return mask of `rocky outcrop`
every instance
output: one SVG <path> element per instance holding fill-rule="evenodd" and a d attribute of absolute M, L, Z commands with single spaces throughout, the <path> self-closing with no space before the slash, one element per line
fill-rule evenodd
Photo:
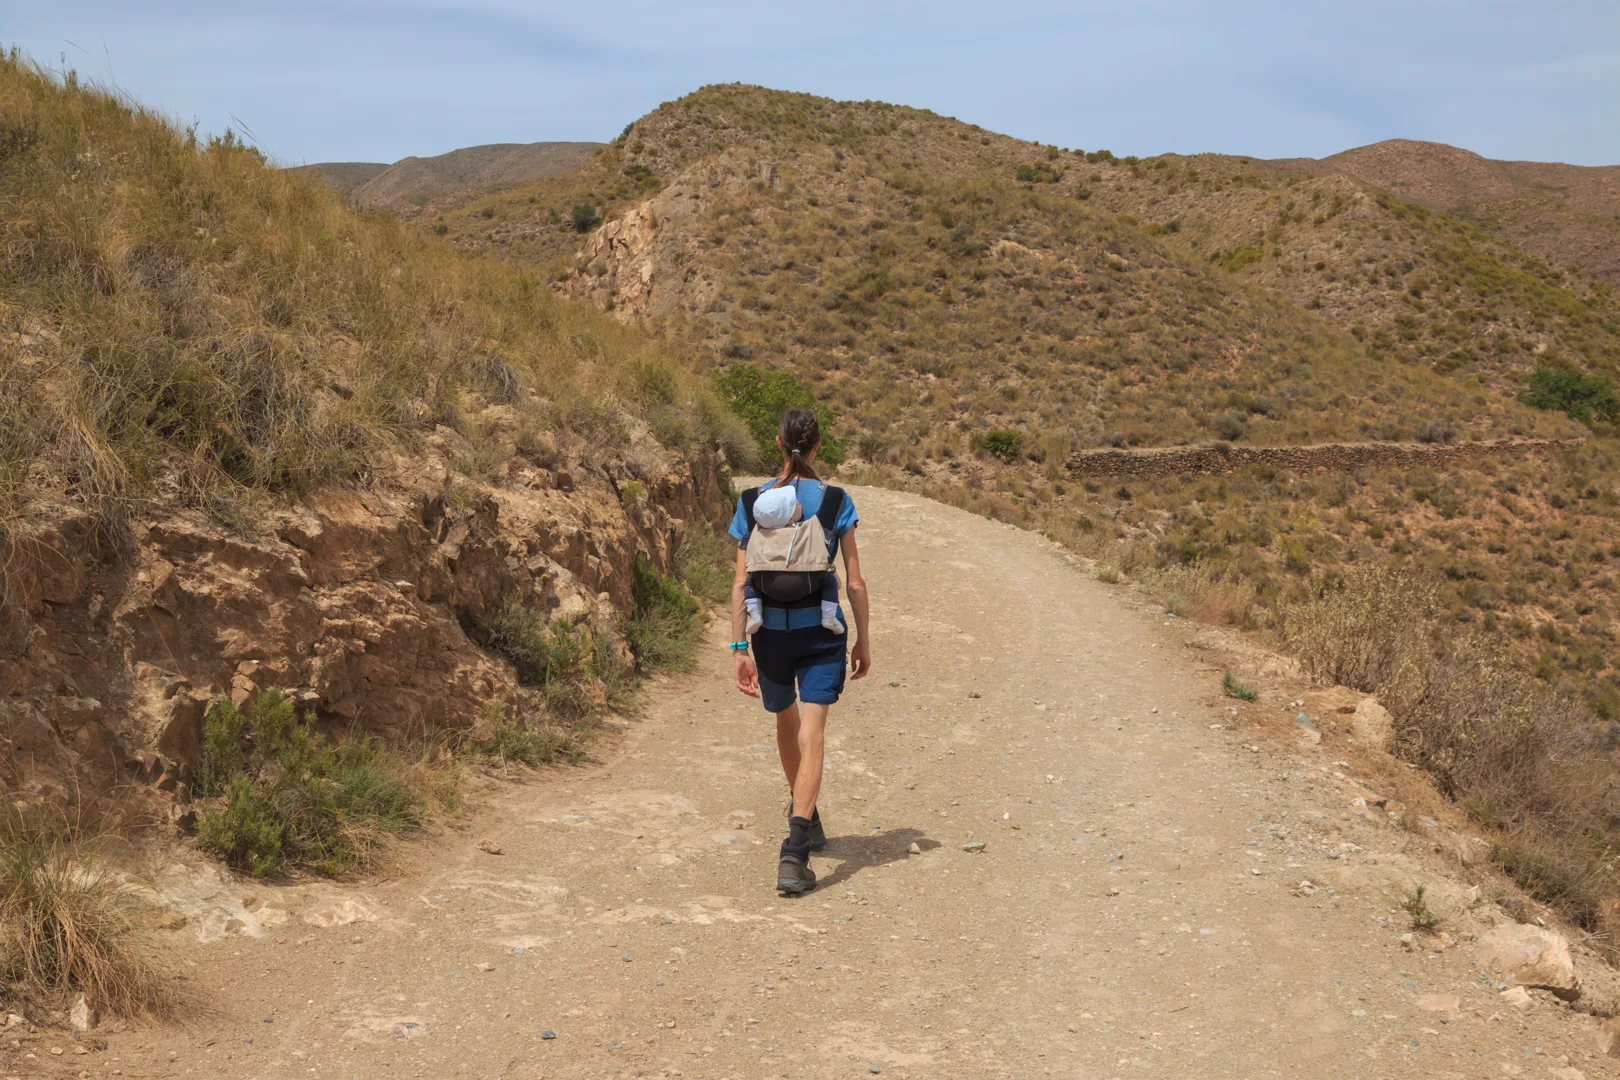
<path fill-rule="evenodd" d="M 631 565 L 639 552 L 667 571 L 689 522 L 724 512 L 727 479 L 718 460 L 684 460 L 664 452 L 645 431 L 633 431 L 615 461 L 593 465 L 560 453 L 510 459 L 496 479 L 474 484 L 445 466 L 463 451 L 454 432 L 440 428 L 425 458 L 401 463 L 396 477 L 367 486 L 331 488 L 257 513 L 252 533 L 226 527 L 198 510 L 155 504 L 131 523 L 131 541 L 114 551 L 91 514 L 69 507 L 45 508 L 10 537 L 0 641 L 0 782 L 49 794 L 67 773 L 147 786 L 183 797 L 198 755 L 202 717 L 210 704 L 227 694 L 241 700 L 259 688 L 282 687 L 330 728 L 404 736 L 472 725 L 491 701 L 515 701 L 519 692 L 512 666 L 475 644 L 477 625 L 510 596 L 520 596 L 557 616 L 593 621 L 603 630 L 630 606 Z"/>
<path fill-rule="evenodd" d="M 567 295 L 589 299 L 625 320 L 684 311 L 691 314 L 725 308 L 722 275 L 698 254 L 706 241 L 697 222 L 715 209 L 727 192 L 755 183 L 770 190 L 782 185 L 775 162 L 734 152 L 727 152 L 688 168 L 651 198 L 604 225 L 587 239 L 575 258 L 574 270 L 556 288 Z"/>
<path fill-rule="evenodd" d="M 1320 470 L 1346 471 L 1363 468 L 1409 468 L 1478 460 L 1492 456 L 1550 452 L 1576 447 L 1582 440 L 1526 439 L 1504 439 L 1443 444 L 1387 442 L 1341 443 L 1289 446 L 1251 446 L 1226 443 L 1198 446 L 1133 449 L 1104 449 L 1081 451 L 1070 456 L 1065 464 L 1070 475 L 1077 477 L 1150 477 L 1225 474 L 1245 467 L 1262 465 L 1297 471 Z"/>

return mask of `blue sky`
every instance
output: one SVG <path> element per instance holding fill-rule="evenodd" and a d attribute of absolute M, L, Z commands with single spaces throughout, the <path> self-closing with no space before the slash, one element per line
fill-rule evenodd
<path fill-rule="evenodd" d="M 1219 151 L 1268 157 L 1319 156 L 1393 136 L 1449 142 L 1493 157 L 1620 164 L 1620 4 L 1612 0 L 1362 0 L 1358 2 L 1166 0 L 1047 2 L 711 2 L 524 3 L 514 0 L 386 2 L 293 0 L 251 6 L 223 0 L 5 0 L 0 40 L 56 68 L 62 55 L 83 75 L 110 82 L 176 119 L 216 132 L 237 120 L 282 163 L 346 160 L 389 161 L 487 142 L 609 139 L 636 116 L 707 83 L 740 81 L 843 98 L 879 99 L 923 107 L 1026 139 L 1126 153 Z"/>

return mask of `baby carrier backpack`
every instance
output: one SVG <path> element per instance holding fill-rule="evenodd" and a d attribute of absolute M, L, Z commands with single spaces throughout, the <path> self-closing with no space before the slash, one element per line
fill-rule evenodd
<path fill-rule="evenodd" d="M 751 586 L 769 606 L 780 608 L 815 607 L 819 605 L 826 576 L 832 569 L 837 542 L 834 530 L 846 496 L 841 488 L 826 485 L 817 514 L 772 530 L 760 526 L 755 518 L 754 505 L 761 492 L 760 488 L 747 489 L 740 498 L 749 532 L 745 566 Z"/>

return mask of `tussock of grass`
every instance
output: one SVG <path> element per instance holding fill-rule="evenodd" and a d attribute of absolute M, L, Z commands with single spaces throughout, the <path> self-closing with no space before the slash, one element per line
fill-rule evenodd
<path fill-rule="evenodd" d="M 9 805 L 0 818 L 0 981 L 10 996 L 58 1006 L 82 992 L 96 1010 L 132 1018 L 172 1015 L 179 1001 L 178 987 L 154 939 L 156 912 L 113 875 L 108 865 L 97 856 L 93 839 L 82 836 L 65 820 L 30 821 Z"/>

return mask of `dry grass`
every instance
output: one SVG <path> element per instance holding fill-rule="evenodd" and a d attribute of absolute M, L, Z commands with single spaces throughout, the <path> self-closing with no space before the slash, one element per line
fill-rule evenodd
<path fill-rule="evenodd" d="M 644 418 L 673 449 L 713 440 L 728 422 L 702 385 L 642 337 L 598 314 L 554 301 L 541 273 L 458 255 L 412 227 L 346 209 L 320 182 L 268 167 L 259 153 L 230 136 L 205 141 L 110 93 L 42 73 L 13 52 L 0 67 L 0 322 L 0 518 L 40 495 L 67 495 L 108 509 L 160 489 L 211 505 L 244 489 L 299 491 L 335 478 L 368 479 L 437 423 L 480 437 L 473 418 L 486 403 L 509 405 L 518 415 L 520 438 L 552 430 L 608 453 L 631 418 Z"/>
<path fill-rule="evenodd" d="M 8 805 L 0 822 L 0 973 L 9 993 L 47 1006 L 59 1006 L 81 992 L 96 1010 L 131 1018 L 172 1015 L 180 999 L 177 984 L 155 941 L 155 911 L 115 877 L 108 865 L 97 856 L 95 838 L 85 836 L 63 816 L 32 820 Z"/>
<path fill-rule="evenodd" d="M 1552 689 L 1512 663 L 1502 640 L 1480 631 L 1458 633 L 1429 617 L 1439 590 L 1403 568 L 1369 567 L 1358 570 L 1314 599 L 1288 605 L 1282 619 L 1285 639 L 1317 677 L 1378 693 L 1396 722 L 1396 754 L 1427 769 L 1441 789 L 1498 837 L 1492 857 L 1525 890 L 1595 936 L 1595 944 L 1615 953 L 1620 922 L 1612 902 L 1620 889 L 1615 863 L 1620 851 L 1620 812 L 1612 796 L 1620 785 L 1620 770 L 1592 713 L 1580 700 Z"/>

